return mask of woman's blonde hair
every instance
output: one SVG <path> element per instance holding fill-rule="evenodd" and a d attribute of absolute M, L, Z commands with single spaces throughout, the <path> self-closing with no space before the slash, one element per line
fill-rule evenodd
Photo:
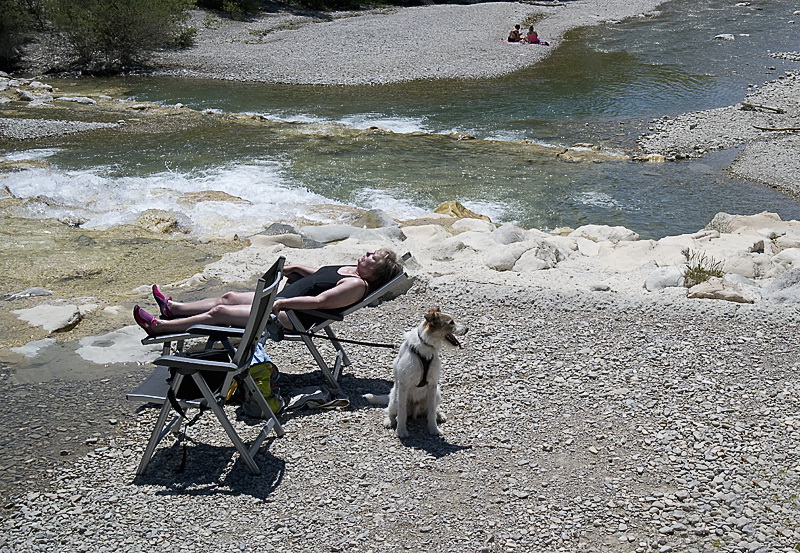
<path fill-rule="evenodd" d="M 394 251 L 382 247 L 374 252 L 383 254 L 377 261 L 373 273 L 372 284 L 379 286 L 388 282 L 402 272 L 402 266 L 397 257 Z"/>

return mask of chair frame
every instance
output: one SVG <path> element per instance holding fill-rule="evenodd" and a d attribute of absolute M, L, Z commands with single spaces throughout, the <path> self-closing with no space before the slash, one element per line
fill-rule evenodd
<path fill-rule="evenodd" d="M 327 381 L 335 391 L 340 391 L 339 380 L 343 367 L 348 367 L 353 364 L 331 326 L 335 322 L 342 322 L 346 316 L 366 306 L 377 306 L 385 295 L 410 279 L 403 271 L 390 281 L 366 296 L 363 300 L 336 313 L 332 313 L 315 310 L 285 310 L 288 317 L 294 328 L 298 333 L 294 334 L 292 330 L 287 330 L 284 339 L 291 341 L 301 341 L 305 344 Z M 328 364 L 315 344 L 313 334 L 320 331 L 324 331 L 328 339 L 332 344 L 336 352 L 332 367 Z M 298 314 L 312 315 L 323 320 L 306 327 L 300 320 Z"/>
<path fill-rule="evenodd" d="M 214 413 L 241 457 L 255 476 L 261 472 L 254 458 L 263 442 L 272 431 L 280 438 L 285 432 L 275 413 L 271 409 L 249 373 L 252 356 L 264 330 L 280 285 L 285 258 L 281 256 L 258 281 L 249 317 L 245 328 L 226 327 L 206 325 L 195 325 L 184 333 L 150 337 L 141 341 L 145 345 L 163 343 L 162 355 L 154 361 L 157 369 L 140 388 L 145 388 L 148 382 L 174 374 L 168 386 L 162 385 L 160 393 L 153 393 L 136 390 L 128 395 L 128 399 L 162 403 L 160 413 L 137 471 L 139 475 L 144 474 L 161 440 L 172 430 L 178 432 L 186 418 L 185 408 L 209 409 Z M 247 395 L 253 397 L 267 417 L 267 421 L 257 437 L 248 448 L 239 436 L 223 409 L 227 393 L 235 379 L 244 388 Z M 198 358 L 182 353 L 185 339 L 207 337 L 205 351 L 226 351 L 231 361 L 225 362 Z M 201 392 L 202 398 L 187 400 L 177 398 L 177 393 L 185 377 L 190 377 Z M 212 390 L 201 374 L 205 371 L 214 371 L 227 373 L 222 385 L 216 392 Z M 212 350 L 215 343 L 221 343 L 225 350 Z M 176 343 L 177 353 L 170 356 L 173 341 Z M 171 422 L 166 424 L 172 410 L 176 413 Z M 235 347 L 231 341 L 238 338 L 240 342 Z"/>

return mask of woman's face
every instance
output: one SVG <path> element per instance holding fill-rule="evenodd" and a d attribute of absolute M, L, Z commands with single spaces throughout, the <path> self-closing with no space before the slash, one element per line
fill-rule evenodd
<path fill-rule="evenodd" d="M 366 252 L 358 261 L 357 268 L 358 266 L 358 272 L 361 277 L 365 279 L 369 279 L 373 276 L 375 269 L 386 254 L 380 250 L 375 252 Z"/>

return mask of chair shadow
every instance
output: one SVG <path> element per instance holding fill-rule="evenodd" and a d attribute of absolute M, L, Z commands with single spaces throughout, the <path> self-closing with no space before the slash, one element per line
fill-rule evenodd
<path fill-rule="evenodd" d="M 133 481 L 133 485 L 151 485 L 163 487 L 163 491 L 158 491 L 154 495 L 181 495 L 204 496 L 221 494 L 230 495 L 247 495 L 263 500 L 269 497 L 278 487 L 282 481 L 285 473 L 285 462 L 269 453 L 269 447 L 276 438 L 272 437 L 265 440 L 255 458 L 261 474 L 253 475 L 246 464 L 241 459 L 233 446 L 216 446 L 198 442 L 188 439 L 186 443 L 176 443 L 157 449 L 144 475 L 137 475 Z M 225 472 L 234 457 L 236 458 L 229 470 Z"/>

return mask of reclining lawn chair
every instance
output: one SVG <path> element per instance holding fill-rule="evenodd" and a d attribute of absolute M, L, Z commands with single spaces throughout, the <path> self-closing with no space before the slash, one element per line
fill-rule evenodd
<path fill-rule="evenodd" d="M 307 347 L 327 380 L 335 391 L 340 391 L 338 380 L 343 366 L 350 366 L 352 363 L 343 348 L 341 343 L 331 327 L 332 323 L 343 321 L 346 316 L 366 306 L 377 305 L 384 296 L 408 281 L 408 276 L 402 272 L 386 284 L 369 294 L 360 302 L 337 312 L 310 310 L 286 310 L 287 315 L 295 330 L 287 330 L 284 339 L 294 341 L 302 341 Z M 326 361 L 314 342 L 315 333 L 323 330 L 336 351 L 332 368 Z M 310 315 L 321 320 L 308 326 L 304 325 L 297 314 Z"/>
<path fill-rule="evenodd" d="M 162 403 L 161 410 L 136 474 L 144 473 L 159 443 L 174 426 L 178 431 L 186 418 L 186 408 L 209 409 L 214 413 L 236 449 L 253 474 L 259 474 L 260 470 L 254 459 L 261 444 L 272 430 L 279 437 L 284 434 L 283 427 L 263 396 L 249 372 L 252 357 L 265 328 L 281 279 L 285 259 L 281 256 L 275 263 L 258 281 L 248 321 L 245 329 L 204 325 L 193 326 L 185 333 L 152 337 L 142 340 L 143 344 L 163 343 L 163 355 L 155 360 L 156 371 L 133 392 L 127 395 L 128 399 Z M 243 387 L 246 395 L 256 401 L 268 420 L 248 450 L 223 409 L 234 382 Z M 203 352 L 192 354 L 182 352 L 185 339 L 207 337 L 206 347 Z M 178 353 L 169 355 L 173 341 L 177 344 Z M 173 410 L 176 415 L 168 425 L 167 420 Z M 224 349 L 214 348 L 215 344 L 221 344 Z M 219 360 L 220 353 L 227 360 Z M 238 338 L 238 346 L 232 343 Z"/>

